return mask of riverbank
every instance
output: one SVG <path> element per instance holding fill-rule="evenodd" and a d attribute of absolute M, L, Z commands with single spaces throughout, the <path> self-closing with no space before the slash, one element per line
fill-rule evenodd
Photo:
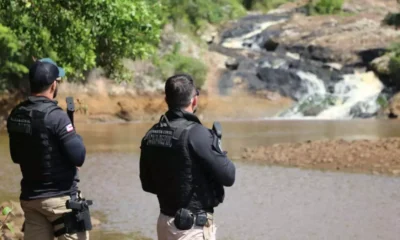
<path fill-rule="evenodd" d="M 81 90 L 72 90 L 62 86 L 56 99 L 60 107 L 66 110 L 66 105 L 65 98 L 73 95 L 75 103 L 75 113 L 74 120 L 77 122 L 94 123 L 99 122 L 119 122 L 156 121 L 167 109 L 163 92 L 147 93 L 138 93 L 134 92 L 130 93 L 115 94 L 103 92 L 100 87 L 93 93 L 85 91 L 81 85 Z M 294 101 L 277 95 L 267 91 L 260 91 L 256 93 L 237 92 L 227 96 L 209 93 L 209 91 L 201 91 L 199 101 L 199 105 L 197 115 L 202 120 L 229 119 L 258 119 L 272 116 L 289 107 Z M 0 128 L 5 128 L 5 120 L 12 108 L 14 106 L 24 98 L 21 97 L 3 96 L 0 119 Z"/>
<path fill-rule="evenodd" d="M 292 143 L 276 144 L 269 146 L 262 146 L 251 148 L 245 148 L 240 159 L 245 162 L 260 164 L 274 165 L 331 171 L 340 171 L 354 173 L 361 173 L 378 174 L 394 176 L 400 176 L 400 138 L 382 138 L 374 140 L 355 140 L 349 141 L 341 139 L 336 140 L 309 141 L 297 143 Z"/>

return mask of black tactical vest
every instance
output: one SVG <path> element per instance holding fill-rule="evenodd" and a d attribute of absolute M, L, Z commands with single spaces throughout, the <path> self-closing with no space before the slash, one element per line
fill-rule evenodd
<path fill-rule="evenodd" d="M 151 164 L 151 176 L 156 189 L 157 196 L 160 204 L 161 212 L 168 215 L 173 216 L 179 208 L 187 208 L 195 212 L 202 210 L 212 212 L 214 207 L 217 205 L 210 178 L 196 159 L 190 153 L 188 147 L 188 131 L 194 126 L 199 123 L 180 118 L 169 121 L 166 116 L 162 116 L 159 122 L 151 128 L 143 139 L 141 144 L 142 152 L 142 161 L 149 161 Z"/>
<path fill-rule="evenodd" d="M 76 171 L 76 167 L 61 155 L 58 141 L 47 129 L 44 121 L 47 114 L 56 109 L 60 109 L 55 102 L 48 100 L 34 102 L 27 100 L 15 108 L 11 113 L 7 122 L 7 127 L 9 136 L 14 148 L 20 149 L 15 156 L 15 160 L 19 163 L 23 177 L 21 184 L 21 197 L 30 198 L 48 192 L 53 193 L 67 191 L 72 187 Z"/>

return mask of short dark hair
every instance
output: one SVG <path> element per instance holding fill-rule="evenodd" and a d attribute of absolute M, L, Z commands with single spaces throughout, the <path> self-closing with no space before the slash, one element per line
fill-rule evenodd
<path fill-rule="evenodd" d="M 29 77 L 30 87 L 31 93 L 41 93 L 49 89 L 50 87 L 53 83 L 59 76 L 59 71 L 58 67 L 53 64 L 46 62 L 37 61 L 30 67 L 29 72 Z"/>
<path fill-rule="evenodd" d="M 177 74 L 167 79 L 165 86 L 166 101 L 169 109 L 173 109 L 175 108 L 180 109 L 189 106 L 191 99 L 196 91 L 196 87 L 195 87 L 193 79 L 190 75 L 186 74 Z"/>
<path fill-rule="evenodd" d="M 31 84 L 30 87 L 31 93 L 33 94 L 37 94 L 42 93 L 48 90 L 51 86 L 51 84 L 46 86 L 36 86 Z"/>

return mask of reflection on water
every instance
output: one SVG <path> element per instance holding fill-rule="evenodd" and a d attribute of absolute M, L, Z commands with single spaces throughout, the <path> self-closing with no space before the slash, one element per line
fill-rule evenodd
<path fill-rule="evenodd" d="M 234 187 L 227 189 L 225 202 L 215 210 L 219 239 L 390 239 L 397 239 L 400 234 L 400 178 L 382 177 L 359 174 L 329 173 L 286 168 L 253 166 L 237 163 L 237 180 Z M 155 239 L 155 226 L 158 214 L 158 203 L 155 197 L 142 191 L 139 179 L 139 169 L 138 157 L 140 140 L 152 123 L 139 124 L 104 124 L 78 125 L 77 128 L 84 138 L 89 153 L 85 164 L 80 173 L 82 182 L 80 186 L 86 197 L 94 200 L 93 210 L 102 211 L 107 217 L 108 221 L 104 226 L 105 231 L 125 233 L 140 231 L 144 236 Z M 256 122 L 223 122 L 223 146 L 231 156 L 240 156 L 240 148 L 247 146 L 254 146 L 281 142 L 336 138 L 372 138 L 382 136 L 400 136 L 400 123 L 393 121 L 351 121 L 278 121 Z M 10 162 L 6 137 L 2 136 L 0 140 L 0 174 L 2 182 L 0 186 L 0 197 L 18 197 L 20 176 L 19 167 Z M 111 239 L 104 233 L 93 235 L 93 239 Z M 127 237 L 115 236 L 114 239 L 136 239 Z"/>

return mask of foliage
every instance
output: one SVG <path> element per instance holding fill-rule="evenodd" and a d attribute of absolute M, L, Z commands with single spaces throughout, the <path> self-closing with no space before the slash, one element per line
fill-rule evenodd
<path fill-rule="evenodd" d="M 310 0 L 307 6 L 309 14 L 313 15 L 314 14 L 333 14 L 340 13 L 342 9 L 342 6 L 344 2 L 344 0 Z"/>
<path fill-rule="evenodd" d="M 206 79 L 207 70 L 207 66 L 202 62 L 200 60 L 182 55 L 179 52 L 179 43 L 175 45 L 174 50 L 170 53 L 165 55 L 159 59 L 154 57 L 154 64 L 158 67 L 159 71 L 159 75 L 165 80 L 173 74 L 184 73 L 190 74 L 194 78 L 195 84 L 198 88 L 202 87 Z"/>
<path fill-rule="evenodd" d="M 82 80 L 86 72 L 96 67 L 102 67 L 108 76 L 117 77 L 124 73 L 121 62 L 121 58 L 129 58 L 133 59 L 146 57 L 153 53 L 159 41 L 162 17 L 160 21 L 162 7 L 157 3 L 150 5 L 144 0 L 91 0 L 79 1 L 57 0 L 0 0 L 0 36 L 1 58 L 0 79 L 4 79 L 11 72 L 20 76 L 27 72 L 27 68 L 32 62 L 32 56 L 37 58 L 50 57 L 66 69 L 67 76 L 76 79 Z"/>
<path fill-rule="evenodd" d="M 20 49 L 20 45 L 16 36 L 10 29 L 0 24 L 0 89 L 5 89 L 9 87 L 9 82 L 6 76 L 13 77 L 17 77 L 21 78 L 24 74 L 28 72 L 28 69 L 24 65 L 20 63 L 21 54 L 18 50 Z"/>
<path fill-rule="evenodd" d="M 388 13 L 383 20 L 383 23 L 387 25 L 394 26 L 399 26 L 400 24 L 400 13 Z"/>
<path fill-rule="evenodd" d="M 400 78 L 400 42 L 392 44 L 388 50 L 391 52 L 391 57 L 389 63 L 388 70 L 389 68 L 389 76 L 394 80 L 396 80 Z M 397 89 L 400 87 L 400 82 L 398 81 L 394 81 L 395 85 Z"/>
<path fill-rule="evenodd" d="M 380 94 L 376 100 L 377 104 L 383 109 L 387 107 L 389 104 L 388 96 L 384 94 Z"/>
<path fill-rule="evenodd" d="M 14 228 L 12 223 L 8 223 L 7 221 L 9 217 L 9 216 L 13 214 L 12 211 L 14 209 L 7 207 L 0 206 L 1 214 L 1 215 L 5 217 L 3 221 L 0 221 L 0 230 L 3 230 L 1 229 L 6 228 L 10 230 L 10 232 L 14 234 Z"/>
<path fill-rule="evenodd" d="M 242 0 L 242 3 L 245 8 L 249 10 L 262 10 L 267 11 L 275 8 L 282 4 L 286 3 L 287 2 L 294 1 L 292 0 Z"/>
<path fill-rule="evenodd" d="M 196 30 L 201 27 L 206 23 L 210 23 L 212 24 L 219 23 L 223 21 L 235 18 L 242 16 L 246 14 L 245 10 L 241 4 L 236 0 L 160 0 L 165 7 L 168 20 L 169 19 L 176 23 L 180 21 L 185 21 L 192 26 L 192 30 Z"/>

